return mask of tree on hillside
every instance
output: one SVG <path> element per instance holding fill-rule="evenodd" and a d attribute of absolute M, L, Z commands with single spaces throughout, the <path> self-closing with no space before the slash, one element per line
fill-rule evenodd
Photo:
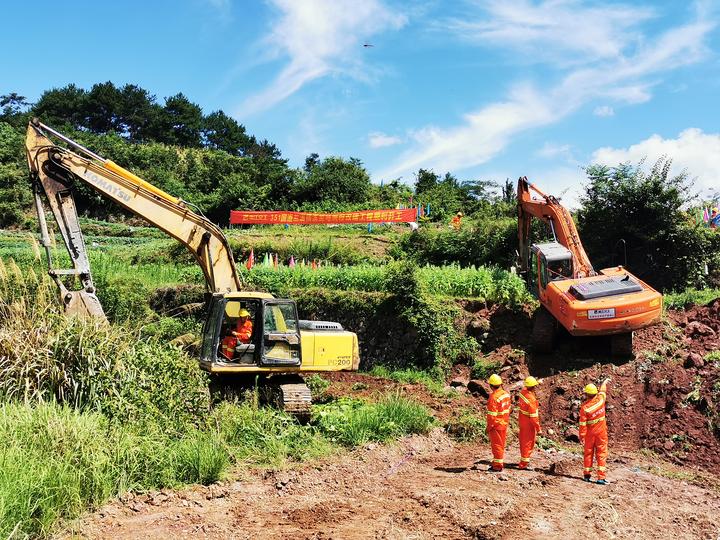
<path fill-rule="evenodd" d="M 589 182 L 581 199 L 582 206 L 578 213 L 578 226 L 586 249 L 596 269 L 624 263 L 623 239 L 626 247 L 628 268 L 642 279 L 663 290 L 677 289 L 700 284 L 703 278 L 704 265 L 712 248 L 708 243 L 716 240 L 689 220 L 683 209 L 692 198 L 689 192 L 690 183 L 686 171 L 674 176 L 669 175 L 671 160 L 661 157 L 648 173 L 643 172 L 642 165 L 634 166 L 627 163 L 612 167 L 593 165 L 585 169 Z"/>
<path fill-rule="evenodd" d="M 163 114 L 160 118 L 160 125 L 155 128 L 154 136 L 156 140 L 185 147 L 201 147 L 201 130 L 203 126 L 203 117 L 201 108 L 192 102 L 180 92 L 173 96 L 166 98 Z"/>
<path fill-rule="evenodd" d="M 13 92 L 8 94 L 0 96 L 0 122 L 5 122 L 11 125 L 18 126 L 25 123 L 25 113 L 30 106 L 25 97 Z"/>
<path fill-rule="evenodd" d="M 415 188 L 415 195 L 427 192 L 436 187 L 440 180 L 439 176 L 432 171 L 420 168 L 416 175 Z"/>
<path fill-rule="evenodd" d="M 87 92 L 72 83 L 62 88 L 54 88 L 44 92 L 32 108 L 31 113 L 35 116 L 39 117 L 42 122 L 61 129 L 67 127 L 77 130 L 87 128 Z"/>
<path fill-rule="evenodd" d="M 299 183 L 296 189 L 297 202 L 318 202 L 327 200 L 339 203 L 360 203 L 367 200 L 371 187 L 369 175 L 362 165 L 361 161 L 355 158 L 346 159 L 334 157 L 329 157 L 314 165 L 311 169 Z"/>
<path fill-rule="evenodd" d="M 201 131 L 204 144 L 207 148 L 222 150 L 236 156 L 240 156 L 245 155 L 247 149 L 251 143 L 250 137 L 246 133 L 245 128 L 234 119 L 226 115 L 223 111 L 219 110 L 208 115 L 204 118 Z"/>

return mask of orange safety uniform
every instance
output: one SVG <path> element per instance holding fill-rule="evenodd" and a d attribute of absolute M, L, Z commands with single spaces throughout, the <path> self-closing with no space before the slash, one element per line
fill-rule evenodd
<path fill-rule="evenodd" d="M 580 408 L 579 423 L 579 434 L 581 442 L 584 442 L 584 475 L 587 479 L 591 476 L 594 458 L 597 463 L 597 476 L 600 481 L 606 478 L 606 464 L 608 453 L 608 439 L 605 408 L 607 383 L 603 382 L 597 395 L 583 403 Z"/>
<path fill-rule="evenodd" d="M 539 409 L 537 400 L 535 393 L 523 387 L 519 395 L 519 430 L 520 450 L 521 456 L 518 468 L 523 469 L 527 468 L 534 448 L 537 434 L 540 432 L 541 428 L 539 420 Z"/>
<path fill-rule="evenodd" d="M 492 392 L 488 399 L 487 406 L 487 431 L 490 441 L 493 455 L 492 468 L 499 471 L 503 469 L 503 463 L 507 431 L 511 409 L 511 397 L 504 389 L 498 388 Z"/>
<path fill-rule="evenodd" d="M 237 336 L 238 340 L 242 343 L 248 343 L 251 341 L 252 331 L 253 326 L 251 321 L 247 318 L 243 324 L 240 320 L 238 320 L 235 331 L 238 335 Z"/>
<path fill-rule="evenodd" d="M 461 217 L 459 216 L 454 216 L 451 221 L 451 224 L 450 224 L 453 229 L 458 230 L 461 228 Z"/>
<path fill-rule="evenodd" d="M 235 352 L 235 348 L 237 344 L 238 340 L 235 336 L 230 335 L 225 337 L 222 341 L 221 346 L 221 354 L 229 360 L 233 359 Z"/>

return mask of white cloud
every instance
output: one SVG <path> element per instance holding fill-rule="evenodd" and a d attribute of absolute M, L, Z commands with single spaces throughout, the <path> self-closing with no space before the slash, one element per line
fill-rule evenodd
<path fill-rule="evenodd" d="M 614 116 L 615 112 L 612 106 L 604 105 L 603 106 L 599 106 L 594 109 L 593 114 L 599 117 L 609 117 Z"/>
<path fill-rule="evenodd" d="M 541 149 L 536 152 L 536 155 L 543 158 L 549 158 L 547 159 L 555 158 L 559 156 L 569 160 L 573 158 L 572 157 L 571 146 L 568 144 L 562 145 L 546 142 Z"/>
<path fill-rule="evenodd" d="M 590 59 L 607 59 L 619 56 L 628 45 L 638 42 L 642 37 L 636 25 L 654 16 L 653 10 L 643 7 L 603 4 L 596 6 L 586 6 L 575 0 L 550 0 L 538 3 L 521 0 L 509 2 L 505 0 L 492 0 L 475 3 L 481 8 L 482 14 L 472 14 L 462 20 L 454 19 L 446 25 L 461 37 L 474 42 L 493 45 L 500 43 L 523 52 L 530 52 L 532 56 L 523 56 L 522 61 L 535 60 L 560 60 L 565 63 L 580 60 L 585 63 Z M 481 19 L 473 21 L 473 17 Z"/>
<path fill-rule="evenodd" d="M 591 162 L 611 166 L 616 166 L 621 163 L 628 162 L 636 164 L 645 159 L 644 166 L 649 168 L 662 156 L 672 159 L 672 174 L 677 174 L 686 169 L 691 178 L 696 178 L 695 187 L 701 190 L 706 189 L 716 191 L 720 188 L 720 133 L 705 133 L 701 130 L 696 128 L 688 128 L 680 133 L 676 139 L 665 139 L 656 134 L 638 143 L 625 148 L 602 147 L 593 153 Z"/>
<path fill-rule="evenodd" d="M 360 2 L 349 0 L 271 0 L 271 4 L 280 11 L 280 16 L 264 41 L 272 58 L 287 58 L 287 63 L 271 84 L 260 92 L 248 98 L 241 106 L 238 115 L 244 116 L 264 110 L 285 99 L 311 81 L 330 74 L 345 74 L 359 79 L 367 76 L 359 67 L 362 63 L 360 57 L 364 50 L 363 43 L 372 36 L 389 29 L 401 28 L 407 21 L 406 17 L 389 9 L 378 0 L 364 0 Z"/>
<path fill-rule="evenodd" d="M 650 90 L 658 81 L 658 74 L 698 61 L 705 52 L 704 40 L 715 24 L 707 18 L 673 28 L 653 40 L 644 40 L 628 54 L 624 54 L 615 46 L 607 51 L 597 50 L 595 54 L 609 58 L 597 64 L 591 61 L 586 65 L 569 70 L 558 83 L 539 90 L 528 84 L 515 85 L 506 100 L 490 104 L 464 116 L 463 122 L 453 127 L 428 126 L 414 131 L 415 146 L 404 153 L 393 163 L 375 174 L 376 178 L 406 177 L 419 167 L 432 168 L 439 171 L 458 171 L 484 163 L 499 153 L 512 141 L 512 137 L 528 130 L 556 123 L 589 102 L 599 99 L 607 99 L 630 104 L 643 102 L 651 98 Z M 558 1 L 542 4 L 556 8 L 562 7 L 570 13 L 577 3 Z M 592 15 L 600 22 L 603 11 L 592 11 Z M 615 42 L 620 49 L 625 43 L 619 36 Z M 571 48 L 575 42 L 566 45 Z M 570 22 L 575 20 L 568 15 Z"/>
<path fill-rule="evenodd" d="M 403 142 L 401 138 L 397 136 L 393 136 L 385 134 L 381 132 L 373 132 L 368 135 L 368 141 L 371 148 L 379 148 L 391 146 L 399 144 Z"/>

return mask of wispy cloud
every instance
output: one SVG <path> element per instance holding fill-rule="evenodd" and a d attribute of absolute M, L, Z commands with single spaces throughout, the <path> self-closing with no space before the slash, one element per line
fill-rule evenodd
<path fill-rule="evenodd" d="M 577 2 L 548 1 L 539 5 L 567 23 L 559 26 L 549 25 L 516 43 L 507 40 L 501 41 L 511 47 L 533 46 L 541 50 L 554 34 L 576 61 L 583 49 L 580 43 L 564 36 L 575 21 L 577 10 L 590 19 L 581 24 L 591 26 L 596 23 L 604 30 L 606 38 L 614 43 L 611 47 L 591 50 L 586 63 L 568 68 L 558 82 L 541 90 L 531 83 L 513 85 L 506 100 L 490 104 L 464 116 L 463 122 L 456 126 L 447 128 L 431 126 L 416 130 L 413 134 L 416 144 L 391 165 L 376 173 L 377 178 L 390 178 L 407 175 L 420 167 L 456 171 L 485 163 L 504 149 L 516 134 L 535 128 L 552 124 L 566 117 L 590 101 L 601 99 L 631 104 L 647 101 L 659 74 L 698 61 L 705 53 L 704 39 L 715 25 L 710 18 L 704 18 L 670 29 L 652 41 L 645 38 L 634 40 L 629 52 L 623 50 L 631 42 L 607 26 L 604 17 L 605 10 L 579 9 Z M 512 22 L 531 24 L 539 15 L 536 5 L 513 3 L 510 18 L 500 3 L 489 2 L 491 21 L 478 24 L 488 32 L 515 32 L 510 27 Z M 611 20 L 634 9 L 616 6 L 611 9 Z M 642 16 L 631 22 L 624 22 L 623 29 L 633 29 Z"/>
<path fill-rule="evenodd" d="M 720 176 L 720 133 L 705 133 L 701 130 L 696 128 L 690 128 L 681 132 L 677 138 L 666 139 L 656 134 L 638 143 L 625 148 L 602 147 L 593 153 L 592 162 L 612 166 L 627 162 L 638 163 L 644 159 L 646 167 L 651 167 L 660 157 L 665 156 L 673 160 L 672 168 L 674 175 L 686 169 L 691 178 L 696 178 L 695 187 L 718 191 L 718 180 Z"/>
<path fill-rule="evenodd" d="M 483 10 L 479 20 L 477 12 L 470 13 L 467 18 L 448 20 L 447 27 L 461 38 L 484 45 L 504 44 L 512 49 L 531 53 L 531 56 L 522 56 L 522 61 L 560 60 L 564 62 L 580 61 L 584 63 L 591 59 L 605 59 L 617 57 L 628 46 L 639 41 L 642 36 L 637 28 L 638 24 L 655 16 L 652 8 L 606 4 L 587 6 L 576 0 L 550 0 L 538 3 L 523 0 L 510 2 L 503 0 L 491 0 L 474 4 Z"/>
<path fill-rule="evenodd" d="M 568 160 L 572 159 L 571 146 L 568 144 L 560 145 L 548 142 L 546 142 L 541 149 L 539 149 L 536 153 L 537 156 L 548 159 L 555 158 L 561 156 Z"/>
<path fill-rule="evenodd" d="M 292 95 L 309 82 L 328 75 L 342 74 L 361 79 L 366 76 L 361 68 L 364 41 L 381 32 L 402 27 L 407 21 L 405 16 L 390 9 L 377 0 L 365 0 L 358 2 L 351 0 L 271 0 L 271 4 L 279 11 L 279 16 L 264 41 L 269 50 L 271 58 L 281 58 L 286 60 L 286 64 L 272 82 L 262 91 L 248 98 L 240 107 L 239 115 L 244 116 L 264 110 Z"/>
<path fill-rule="evenodd" d="M 615 112 L 612 106 L 604 105 L 603 106 L 599 106 L 594 109 L 593 112 L 594 115 L 600 117 L 607 117 L 614 116 Z"/>
<path fill-rule="evenodd" d="M 371 148 L 379 148 L 391 146 L 399 144 L 403 142 L 403 140 L 401 137 L 388 135 L 381 132 L 373 132 L 368 135 L 368 142 Z"/>

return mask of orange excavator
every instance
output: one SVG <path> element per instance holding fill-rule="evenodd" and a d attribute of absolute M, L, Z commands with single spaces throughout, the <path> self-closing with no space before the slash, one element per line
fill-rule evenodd
<path fill-rule="evenodd" d="M 633 331 L 659 322 L 662 311 L 662 295 L 620 266 L 595 271 L 584 249 L 570 212 L 562 206 L 557 198 L 545 194 L 528 181 L 527 177 L 520 177 L 517 190 L 519 254 L 519 273 L 524 276 L 528 288 L 541 304 L 535 315 L 531 344 L 536 352 L 549 352 L 553 350 L 558 327 L 562 325 L 572 336 L 610 336 L 611 355 L 621 356 L 632 355 Z M 530 244 L 531 225 L 533 218 L 540 220 L 549 226 L 553 241 Z"/>

